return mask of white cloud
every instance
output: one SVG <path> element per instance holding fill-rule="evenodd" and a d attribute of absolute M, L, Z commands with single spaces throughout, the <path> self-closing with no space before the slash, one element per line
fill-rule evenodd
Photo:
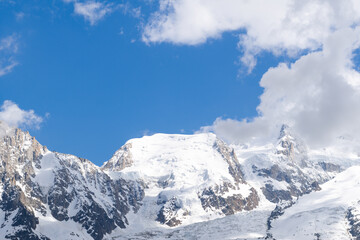
<path fill-rule="evenodd" d="M 43 121 L 43 118 L 35 114 L 34 110 L 26 110 L 20 109 L 18 105 L 13 102 L 9 100 L 5 100 L 3 104 L 0 108 L 0 121 L 3 122 L 9 126 L 14 127 L 27 127 L 34 128 L 38 129 Z"/>
<path fill-rule="evenodd" d="M 116 11 L 121 10 L 124 15 L 128 15 L 136 18 L 141 19 L 142 15 L 141 11 L 141 7 L 133 7 L 129 1 L 125 1 L 125 3 L 118 3 L 114 1 L 110 1 L 106 0 L 105 1 L 93 0 L 63 0 L 63 2 L 73 4 L 74 8 L 74 14 L 84 17 L 85 21 L 89 22 L 92 26 L 96 24 L 107 16 Z"/>
<path fill-rule="evenodd" d="M 269 51 L 276 55 L 285 54 L 297 60 L 292 64 L 280 63 L 277 67 L 271 68 L 261 77 L 260 86 L 265 89 L 260 98 L 260 104 L 257 108 L 258 116 L 252 119 L 235 120 L 218 118 L 211 126 L 202 127 L 200 131 L 213 131 L 220 137 L 230 142 L 262 144 L 277 136 L 280 126 L 285 123 L 289 125 L 312 146 L 322 146 L 331 144 L 338 136 L 351 136 L 360 141 L 360 97 L 360 74 L 354 68 L 352 60 L 354 52 L 360 46 L 360 0 L 305 0 L 301 1 L 291 0 L 277 0 L 273 1 L 263 0 L 160 0 L 159 10 L 152 15 L 143 32 L 143 42 L 167 42 L 175 44 L 197 45 L 205 42 L 210 38 L 221 38 L 222 33 L 229 31 L 238 31 L 239 37 L 238 47 L 242 52 L 241 61 L 251 69 L 256 65 L 256 55 L 263 51 Z"/>
<path fill-rule="evenodd" d="M 14 55 L 17 53 L 18 49 L 18 43 L 16 35 L 12 35 L 5 37 L 0 40 L 0 77 L 11 72 L 16 65 L 18 65 L 18 62 L 14 59 Z"/>
<path fill-rule="evenodd" d="M 213 131 L 230 142 L 247 142 L 262 143 L 270 138 L 277 136 L 279 127 L 284 123 L 288 124 L 312 146 L 325 146 L 331 144 L 337 138 L 341 136 L 353 136 L 359 140 L 360 130 L 360 73 L 353 69 L 352 57 L 353 51 L 360 47 L 360 27 L 339 30 L 331 34 L 324 42 L 323 50 L 307 54 L 291 65 L 281 64 L 274 68 L 270 68 L 262 77 L 260 84 L 264 89 L 264 93 L 260 97 L 261 102 L 257 109 L 259 116 L 249 121 L 244 120 L 240 121 L 229 119 L 217 119 L 212 126 L 204 127 L 202 131 Z"/>
<path fill-rule="evenodd" d="M 264 0 L 225 0 L 221 1 L 215 0 L 160 0 L 159 10 L 153 14 L 144 30 L 143 37 L 144 42 L 168 42 L 176 44 L 183 44 L 194 45 L 204 43 L 210 38 L 220 38 L 223 32 L 241 30 L 245 33 L 239 33 L 239 46 L 244 49 L 244 54 L 241 59 L 250 69 L 256 65 L 255 55 L 263 50 L 270 51 L 276 54 L 284 52 L 291 56 L 295 56 L 301 50 L 315 50 L 322 47 L 323 42 L 335 30 L 340 29 L 358 24 L 360 20 L 360 2 L 356 0 L 333 1 L 325 0 L 305 0 L 301 1 L 291 0 L 278 0 L 274 1 Z"/>
<path fill-rule="evenodd" d="M 218 118 L 211 126 L 202 127 L 201 131 L 213 131 L 220 137 L 230 142 L 262 144 L 277 136 L 280 126 L 284 123 L 288 124 L 312 146 L 322 146 L 330 144 L 340 136 L 351 136 L 360 141 L 360 97 L 360 73 L 354 69 L 352 60 L 354 52 L 360 46 L 360 0 L 305 0 L 301 1 L 291 0 L 222 0 L 160 0 L 159 10 L 154 13 L 145 27 L 143 34 L 143 42 L 166 42 L 177 44 L 195 45 L 204 43 L 210 38 L 221 38 L 222 33 L 229 31 L 237 31 L 239 38 L 238 47 L 242 52 L 240 59 L 251 70 L 256 64 L 256 56 L 263 51 L 269 51 L 276 55 L 285 54 L 297 60 L 292 64 L 280 63 L 277 67 L 271 68 L 261 77 L 260 86 L 265 89 L 260 98 L 260 104 L 257 108 L 258 116 L 252 119 L 235 120 Z"/>
<path fill-rule="evenodd" d="M 74 13 L 81 16 L 92 25 L 94 25 L 102 19 L 107 15 L 113 11 L 111 6 L 113 6 L 111 4 L 107 4 L 103 2 L 89 1 L 81 2 L 69 0 L 64 1 L 67 2 L 74 2 Z"/>

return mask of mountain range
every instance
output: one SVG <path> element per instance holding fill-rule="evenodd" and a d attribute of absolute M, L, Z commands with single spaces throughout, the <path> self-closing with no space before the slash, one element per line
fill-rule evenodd
<path fill-rule="evenodd" d="M 288 126 L 282 125 L 277 140 L 261 146 L 227 144 L 212 133 L 202 133 L 190 135 L 172 134 L 156 134 L 127 141 L 112 157 L 100 167 L 85 159 L 71 155 L 55 152 L 42 145 L 27 132 L 0 123 L 0 239 L 95 239 L 259 239 L 360 239 L 360 158 L 358 154 L 339 147 L 332 147 L 314 150 L 309 148 Z"/>

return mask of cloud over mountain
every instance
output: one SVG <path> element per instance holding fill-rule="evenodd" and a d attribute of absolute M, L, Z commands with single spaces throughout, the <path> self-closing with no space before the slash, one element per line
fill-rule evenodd
<path fill-rule="evenodd" d="M 17 104 L 9 100 L 5 100 L 0 108 L 0 121 L 3 122 L 12 127 L 24 127 L 39 128 L 41 123 L 43 122 L 43 118 L 35 114 L 34 110 L 24 110 L 20 108 Z"/>
<path fill-rule="evenodd" d="M 360 133 L 358 125 L 360 118 L 360 76 L 353 66 L 354 51 L 359 48 L 360 34 L 360 3 L 356 1 L 293 1 L 288 0 L 276 1 L 236 1 L 232 0 L 220 1 L 165 1 L 160 1 L 160 7 L 145 28 L 143 40 L 147 42 L 167 42 L 178 44 L 197 45 L 205 42 L 210 38 L 220 38 L 222 33 L 229 31 L 239 31 L 239 47 L 244 50 L 240 60 L 251 69 L 256 65 L 256 55 L 263 51 L 269 51 L 276 55 L 285 54 L 297 60 L 291 64 L 281 63 L 276 67 L 268 69 L 261 79 L 260 84 L 264 91 L 260 98 L 261 102 L 257 108 L 258 116 L 253 119 L 234 120 L 218 118 L 212 126 L 203 127 L 201 131 L 213 131 L 221 137 L 231 142 L 257 141 L 275 136 L 281 124 L 286 123 L 290 125 L 311 144 L 318 145 L 330 144 L 337 137 L 345 135 L 355 135 Z"/>

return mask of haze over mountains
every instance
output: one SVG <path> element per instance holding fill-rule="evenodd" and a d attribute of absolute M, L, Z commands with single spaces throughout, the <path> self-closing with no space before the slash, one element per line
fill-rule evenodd
<path fill-rule="evenodd" d="M 262 146 L 229 145 L 210 132 L 191 135 L 158 134 L 130 140 L 116 152 L 101 168 L 87 160 L 74 156 L 50 151 L 27 132 L 1 123 L 0 157 L 1 165 L 0 238 L 7 239 L 220 239 L 358 239 L 360 235 L 360 174 L 360 157 L 356 154 L 341 152 L 340 148 L 312 150 L 285 125 L 281 129 L 277 140 Z"/>

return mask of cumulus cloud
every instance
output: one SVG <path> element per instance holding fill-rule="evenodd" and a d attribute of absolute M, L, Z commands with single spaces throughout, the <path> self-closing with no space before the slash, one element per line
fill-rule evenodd
<path fill-rule="evenodd" d="M 195 45 L 204 43 L 211 38 L 220 39 L 222 34 L 227 31 L 237 31 L 239 40 L 238 47 L 242 52 L 240 59 L 250 70 L 256 65 L 256 56 L 263 51 L 268 51 L 276 55 L 285 54 L 295 59 L 293 64 L 282 63 L 266 72 L 260 80 L 260 86 L 265 89 L 260 98 L 260 104 L 257 108 L 258 116 L 254 118 L 241 120 L 217 118 L 211 126 L 202 127 L 201 131 L 213 131 L 220 137 L 230 142 L 262 144 L 278 136 L 278 132 L 282 124 L 288 124 L 312 146 L 327 146 L 340 136 L 345 136 L 359 140 L 360 132 L 360 73 L 354 69 L 353 57 L 360 45 L 360 2 L 355 0 L 306 0 L 302 1 L 288 0 L 269 1 L 265 0 L 226 0 L 222 1 L 212 0 L 160 0 L 159 9 L 152 15 L 143 32 L 143 41 L 148 43 L 157 42 L 166 42 L 177 44 Z"/>
<path fill-rule="evenodd" d="M 327 38 L 321 51 L 313 52 L 301 57 L 294 63 L 290 65 L 283 63 L 274 68 L 269 69 L 263 76 L 259 85 L 264 88 L 264 92 L 260 97 L 261 102 L 257 109 L 259 116 L 249 121 L 245 120 L 239 121 L 231 119 L 217 119 L 212 126 L 203 127 L 202 131 L 213 131 L 230 142 L 243 142 L 252 141 L 257 144 L 277 136 L 279 127 L 284 123 L 293 127 L 294 131 L 300 134 L 311 146 L 325 146 L 333 143 L 335 139 L 341 136 L 352 136 L 359 139 L 360 129 L 359 123 L 360 119 L 360 74 L 354 68 L 352 60 L 354 50 L 360 47 L 360 27 L 339 30 L 333 33 Z"/>
<path fill-rule="evenodd" d="M 256 65 L 256 55 L 261 51 L 270 51 L 276 54 L 286 53 L 290 56 L 295 56 L 303 49 L 313 51 L 319 49 L 332 32 L 359 23 L 360 19 L 360 2 L 355 0 L 334 1 L 322 0 L 306 0 L 302 1 L 286 0 L 269 1 L 265 0 L 225 0 L 221 1 L 215 0 L 160 0 L 160 6 L 158 11 L 154 13 L 145 27 L 143 35 L 143 40 L 148 43 L 153 42 L 167 42 L 178 44 L 197 45 L 205 42 L 210 38 L 220 38 L 222 33 L 228 31 L 239 31 L 239 46 L 244 52 L 240 60 L 251 69 Z"/>
<path fill-rule="evenodd" d="M 18 43 L 16 35 L 11 35 L 0 39 L 0 77 L 11 72 L 16 65 L 18 65 L 18 62 L 14 59 L 14 55 L 17 53 L 18 49 Z"/>
<path fill-rule="evenodd" d="M 43 118 L 35 114 L 34 110 L 25 110 L 21 109 L 18 105 L 13 102 L 9 100 L 5 100 L 0 108 L 0 121 L 12 127 L 27 127 L 39 129 L 40 125 L 43 121 Z"/>

